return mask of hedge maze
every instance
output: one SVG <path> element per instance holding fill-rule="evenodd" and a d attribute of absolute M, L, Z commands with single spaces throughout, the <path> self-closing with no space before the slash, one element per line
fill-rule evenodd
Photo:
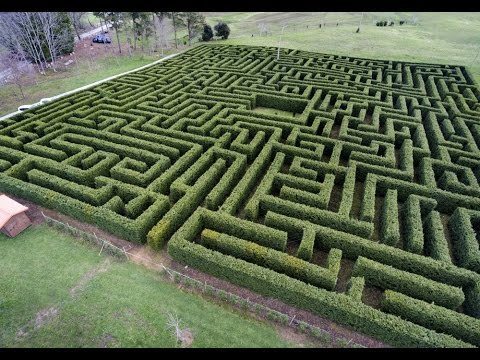
<path fill-rule="evenodd" d="M 0 123 L 0 190 L 17 195 L 100 227 L 123 238 L 159 249 L 167 246 L 170 256 L 201 270 L 320 315 L 397 346 L 480 346 L 480 89 L 464 66 L 411 63 L 363 59 L 283 49 L 278 62 L 275 48 L 217 45 L 203 45 L 160 63 L 22 113 Z"/>

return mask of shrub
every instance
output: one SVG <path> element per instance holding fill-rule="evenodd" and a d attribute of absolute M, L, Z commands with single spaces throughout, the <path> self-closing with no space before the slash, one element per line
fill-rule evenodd
<path fill-rule="evenodd" d="M 201 37 L 203 41 L 210 41 L 213 37 L 213 31 L 210 25 L 204 23 L 203 32 L 201 36 Z"/>
<path fill-rule="evenodd" d="M 218 22 L 214 27 L 215 32 L 215 36 L 221 37 L 223 40 L 228 39 L 228 37 L 230 34 L 230 30 L 229 26 L 226 23 L 222 22 Z"/>

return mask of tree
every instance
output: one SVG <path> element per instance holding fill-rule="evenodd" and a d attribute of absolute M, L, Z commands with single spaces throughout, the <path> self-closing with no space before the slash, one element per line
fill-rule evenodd
<path fill-rule="evenodd" d="M 32 65 L 26 61 L 22 55 L 13 53 L 6 52 L 0 55 L 0 69 L 4 69 L 3 72 L 7 74 L 5 77 L 5 83 L 14 85 L 19 88 L 20 94 L 22 99 L 25 99 L 24 86 L 34 81 L 34 70 Z"/>
<path fill-rule="evenodd" d="M 155 13 L 156 17 L 154 24 L 155 33 L 156 41 L 159 40 L 161 49 L 162 49 L 162 54 L 163 56 L 163 51 L 165 47 L 169 47 L 168 38 L 170 28 L 168 28 L 165 20 L 170 17 L 170 13 L 168 12 L 157 12 Z M 157 34 L 159 35 L 157 40 Z M 156 47 L 157 49 L 157 45 L 156 43 Z"/>
<path fill-rule="evenodd" d="M 178 16 L 182 21 L 185 26 L 186 26 L 188 34 L 188 40 L 190 46 L 191 44 L 191 40 L 195 35 L 195 33 L 201 29 L 203 24 L 205 23 L 205 17 L 199 12 L 182 12 L 178 14 Z"/>
<path fill-rule="evenodd" d="M 74 35 L 73 35 L 71 19 L 66 12 L 38 12 L 34 21 L 38 22 L 40 29 L 40 33 L 42 44 L 42 49 L 46 55 L 46 60 L 51 62 L 51 65 L 54 71 L 56 71 L 55 64 L 58 56 L 71 53 L 74 49 Z"/>
<path fill-rule="evenodd" d="M 171 16 L 174 30 L 175 47 L 177 50 L 178 46 L 177 41 L 177 37 L 176 22 L 178 18 L 178 12 L 171 12 L 170 15 Z"/>
<path fill-rule="evenodd" d="M 133 49 L 136 50 L 137 38 L 139 18 L 140 17 L 139 12 L 129 12 L 128 14 L 130 17 L 132 21 L 132 25 L 133 43 Z"/>
<path fill-rule="evenodd" d="M 93 15 L 99 18 L 100 20 L 100 26 L 103 27 L 102 20 L 103 20 L 105 24 L 106 30 L 108 30 L 106 18 L 107 16 L 107 12 L 93 12 Z"/>
<path fill-rule="evenodd" d="M 119 52 L 121 55 L 121 45 L 119 35 L 120 28 L 122 27 L 123 23 L 123 13 L 121 12 L 107 12 L 106 15 L 106 19 L 111 22 L 112 26 L 115 30 L 118 46 Z"/>
<path fill-rule="evenodd" d="M 143 51 L 144 47 L 145 38 L 148 38 L 152 33 L 152 21 L 150 15 L 150 13 L 146 12 L 129 12 L 128 14 L 132 21 L 133 29 L 132 27 L 133 32 L 134 50 L 136 50 L 137 43 L 137 39 L 141 37 L 142 41 L 141 45 Z"/>
<path fill-rule="evenodd" d="M 151 13 L 147 12 L 141 12 L 139 16 L 138 28 L 137 28 L 142 41 L 141 43 L 142 51 L 144 50 L 144 45 L 146 40 L 152 35 L 153 31 L 153 25 L 154 25 L 151 17 Z"/>
<path fill-rule="evenodd" d="M 181 321 L 176 314 L 167 313 L 168 317 L 167 325 L 167 329 L 171 331 L 175 337 L 176 343 L 181 345 L 181 347 L 189 347 L 193 341 L 193 335 L 190 329 L 186 328 L 182 329 L 181 326 Z"/>
<path fill-rule="evenodd" d="M 55 72 L 55 63 L 57 56 L 73 52 L 74 38 L 72 26 L 69 16 L 66 12 L 11 12 L 11 13 L 0 13 L 0 44 L 4 45 L 9 51 L 23 57 L 24 59 L 35 63 L 39 72 L 45 75 L 45 70 L 47 66 L 47 62 L 52 62 L 52 66 Z"/>
<path fill-rule="evenodd" d="M 82 26 L 81 18 L 87 13 L 83 12 L 68 12 L 71 22 L 73 26 L 78 39 L 79 40 L 81 40 L 81 38 L 79 30 L 80 28 L 81 30 Z"/>
<path fill-rule="evenodd" d="M 213 37 L 213 31 L 210 25 L 206 24 L 204 24 L 204 27 L 202 35 L 202 40 L 205 41 L 210 41 Z"/>
<path fill-rule="evenodd" d="M 225 40 L 226 38 L 227 40 L 230 33 L 230 29 L 226 23 L 224 22 L 219 22 L 218 24 L 214 26 L 214 30 L 216 31 L 216 36 L 220 37 Z"/>

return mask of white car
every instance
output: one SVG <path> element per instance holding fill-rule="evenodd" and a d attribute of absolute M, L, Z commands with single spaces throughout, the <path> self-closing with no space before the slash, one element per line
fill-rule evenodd
<path fill-rule="evenodd" d="M 24 111 L 29 109 L 34 105 L 22 105 L 18 107 L 18 111 Z"/>

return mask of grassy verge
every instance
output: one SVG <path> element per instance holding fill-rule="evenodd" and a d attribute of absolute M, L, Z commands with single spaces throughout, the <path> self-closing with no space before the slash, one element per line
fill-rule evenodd
<path fill-rule="evenodd" d="M 183 327 L 188 327 L 193 335 L 192 347 L 282 347 L 295 345 L 280 338 L 272 326 L 240 315 L 191 293 L 183 292 L 174 285 L 161 280 L 160 275 L 133 263 L 116 260 L 112 257 L 98 256 L 98 249 L 88 246 L 45 225 L 41 225 L 28 229 L 13 240 L 0 233 L 0 253 L 2 257 L 0 264 L 0 347 L 175 347 L 176 343 L 174 336 L 166 326 L 168 313 L 177 315 Z"/>

